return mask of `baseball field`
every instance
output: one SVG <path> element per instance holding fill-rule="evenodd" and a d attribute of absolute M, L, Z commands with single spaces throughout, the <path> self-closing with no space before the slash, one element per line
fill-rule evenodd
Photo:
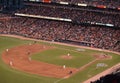
<path fill-rule="evenodd" d="M 94 50 L 83 47 L 76 46 L 72 45 L 72 46 L 60 44 L 58 42 L 58 44 L 51 41 L 52 42 L 37 41 L 33 40 L 29 40 L 22 38 L 23 39 L 18 38 L 2 36 L 0 36 L 0 83 L 82 83 L 86 80 L 107 69 L 119 63 L 120 63 L 120 55 L 109 52 L 105 52 L 104 50 Z"/>

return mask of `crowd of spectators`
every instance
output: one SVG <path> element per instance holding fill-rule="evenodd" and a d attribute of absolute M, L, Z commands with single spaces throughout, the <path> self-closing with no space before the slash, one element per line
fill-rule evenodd
<path fill-rule="evenodd" d="M 119 26 L 120 28 L 120 21 L 119 17 L 120 19 L 120 14 L 110 14 L 103 12 L 99 13 L 101 12 L 90 11 L 77 9 L 72 8 L 68 8 L 55 6 L 50 6 L 41 5 L 37 6 L 28 6 L 24 8 L 26 9 L 22 9 L 16 12 L 18 13 L 31 14 L 36 15 L 47 16 L 54 17 L 65 18 L 70 19 L 81 22 L 92 22 L 99 23 L 108 24 L 112 24 L 116 26 Z"/>
<path fill-rule="evenodd" d="M 38 39 L 50 41 L 60 41 L 58 42 L 64 41 L 68 41 L 79 42 L 80 46 L 82 41 L 82 45 L 98 48 L 111 50 L 120 52 L 120 29 L 117 29 L 117 31 L 114 27 L 112 28 L 96 26 L 89 26 L 79 25 L 72 23 L 56 21 L 48 20 L 37 19 L 35 18 L 21 17 L 13 16 L 8 14 L 4 14 L 0 13 L 0 33 L 5 34 L 15 34 L 33 38 Z M 31 14 L 35 15 L 39 15 L 53 17 L 65 18 L 74 20 L 76 22 L 91 22 L 109 24 L 113 24 L 116 26 L 120 26 L 120 14 L 110 14 L 102 12 L 101 13 L 97 12 L 88 11 L 86 10 L 82 10 L 71 8 L 62 7 L 50 5 L 42 5 L 36 6 L 30 5 L 32 6 L 25 6 L 25 8 L 17 10 L 17 13 Z"/>
<path fill-rule="evenodd" d="M 120 0 L 53 0 L 57 2 L 63 1 L 64 2 L 77 3 L 82 3 L 96 6 L 97 5 L 105 5 L 111 8 L 118 7 L 120 7 Z"/>
<path fill-rule="evenodd" d="M 45 40 L 49 41 L 53 41 L 68 40 L 86 43 L 85 45 L 87 46 L 91 46 L 92 47 L 105 49 L 112 50 L 120 52 L 120 30 L 112 29 L 113 28 L 102 27 L 84 26 L 72 24 L 73 23 L 62 22 L 47 20 L 37 19 L 33 18 L 21 17 L 13 17 L 4 20 L 0 20 L 0 33 L 7 34 L 15 34 L 24 36 L 37 39 Z"/>

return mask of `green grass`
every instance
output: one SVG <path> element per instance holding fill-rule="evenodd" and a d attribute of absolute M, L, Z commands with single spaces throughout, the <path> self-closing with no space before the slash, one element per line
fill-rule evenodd
<path fill-rule="evenodd" d="M 0 83 L 52 83 L 58 79 L 45 77 L 41 76 L 33 75 L 27 73 L 12 69 L 8 66 L 5 64 L 4 63 L 2 60 L 2 59 L 1 57 L 0 59 Z M 26 44 L 30 43 L 32 41 L 24 41 L 19 39 L 6 37 L 0 37 L 0 58 L 2 53 L 3 51 L 4 50 L 8 48 L 11 48 L 15 46 Z"/>
<path fill-rule="evenodd" d="M 53 44 L 50 46 L 55 46 L 56 48 L 44 51 L 40 53 L 35 54 L 32 58 L 33 59 L 40 61 L 49 63 L 59 65 L 64 65 L 64 64 L 69 67 L 79 68 L 80 67 L 95 59 L 90 55 L 96 54 L 100 54 L 101 52 L 99 51 L 90 50 L 86 49 L 85 52 L 77 52 L 76 49 L 78 48 L 74 47 L 65 46 Z M 61 79 L 47 77 L 35 75 L 20 71 L 16 70 L 11 68 L 2 61 L 2 58 L 0 58 L 0 79 L 0 83 L 53 83 L 58 80 L 60 80 Z M 112 60 L 106 60 L 98 61 L 92 65 L 88 67 L 80 72 L 79 72 L 73 76 L 67 79 L 64 79 L 58 82 L 59 83 L 81 83 L 87 79 L 95 75 L 116 64 L 120 62 L 120 56 L 119 56 L 116 54 L 111 53 L 107 53 L 113 57 Z M 27 44 L 33 41 L 22 40 L 14 38 L 6 37 L 0 37 L 0 57 L 2 53 L 5 49 L 10 48 L 21 45 Z M 60 58 L 61 55 L 67 55 L 69 52 L 73 57 L 73 59 L 67 60 Z M 108 65 L 108 67 L 102 68 L 100 68 L 96 69 L 96 64 L 98 63 L 104 63 Z M 38 42 L 38 43 L 47 45 L 51 45 L 45 42 Z M 102 52 L 104 53 L 105 53 L 107 52 Z"/>
<path fill-rule="evenodd" d="M 85 52 L 81 53 L 79 52 L 75 52 L 70 50 L 66 50 L 55 48 L 55 49 L 44 51 L 40 53 L 36 54 L 33 56 L 32 55 L 32 59 L 39 60 L 40 61 L 49 63 L 59 65 L 65 65 L 69 67 L 73 67 L 78 68 L 84 65 L 93 60 L 94 60 L 94 58 Z M 61 56 L 65 55 L 69 54 L 67 53 L 70 53 L 70 56 L 74 57 L 71 59 L 66 60 L 66 59 L 61 58 Z"/>

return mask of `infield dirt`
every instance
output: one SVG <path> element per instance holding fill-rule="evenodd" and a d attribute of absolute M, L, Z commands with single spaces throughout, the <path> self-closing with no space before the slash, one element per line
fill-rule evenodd
<path fill-rule="evenodd" d="M 31 45 L 26 45 L 15 47 L 8 50 L 10 51 L 4 51 L 2 55 L 3 61 L 11 67 L 16 69 L 20 70 L 33 74 L 35 74 L 43 76 L 52 77 L 59 78 L 63 78 L 71 76 L 72 74 L 70 76 L 69 72 L 72 71 L 73 73 L 73 74 L 77 72 L 77 69 L 75 68 L 70 68 L 66 67 L 64 70 L 62 66 L 58 66 L 56 65 L 43 62 L 41 62 L 29 59 L 31 58 L 30 56 L 36 53 L 44 51 L 50 49 L 54 48 L 55 47 L 46 46 L 37 44 L 33 44 Z M 12 65 L 10 64 L 12 61 Z"/>

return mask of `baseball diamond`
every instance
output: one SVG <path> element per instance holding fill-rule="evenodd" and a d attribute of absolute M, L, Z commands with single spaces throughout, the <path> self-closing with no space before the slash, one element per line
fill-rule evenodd
<path fill-rule="evenodd" d="M 57 82 L 61 82 L 63 83 L 67 81 L 70 82 L 72 79 L 73 81 L 71 82 L 75 82 L 77 81 L 81 82 L 99 73 L 119 62 L 118 58 L 120 58 L 118 54 L 115 54 L 108 51 L 109 52 L 102 51 L 104 52 L 99 51 L 99 49 L 94 49 L 73 45 L 68 45 L 70 44 L 65 45 L 65 46 L 60 43 L 57 44 L 57 42 L 51 44 L 48 42 L 44 41 L 40 41 L 36 40 L 37 42 L 37 43 L 29 45 L 30 42 L 31 44 L 33 40 L 34 43 L 34 40 L 28 38 L 20 37 L 22 36 L 5 35 L 1 35 L 0 39 L 1 43 L 2 46 L 3 44 L 5 47 L 4 43 L 8 44 L 3 50 L 1 54 L 2 54 L 2 58 L 4 65 L 7 64 L 8 66 L 4 68 L 7 68 L 13 71 L 22 73 L 19 75 L 24 75 L 23 72 L 27 72 L 24 74 L 28 74 L 28 78 L 29 76 L 33 76 L 32 79 L 36 79 L 38 78 L 41 82 L 45 81 L 43 79 L 51 79 L 51 82 L 55 82 L 60 79 L 63 79 Z M 100 63 L 101 63 L 102 60 L 102 63 L 109 65 L 105 67 L 98 67 L 96 70 L 96 65 Z M 79 48 L 80 49 L 85 49 L 85 51 L 77 51 L 75 50 Z M 29 56 L 30 57 L 32 58 L 30 62 L 29 60 Z M 104 55 L 109 56 L 107 57 L 103 57 Z M 84 77 L 83 80 L 79 79 L 80 78 L 81 78 Z M 12 60 L 12 65 L 10 65 L 10 63 Z M 6 51 L 6 49 L 9 49 L 9 51 Z M 39 78 L 43 77 L 42 78 L 41 81 Z M 11 36 L 9 37 L 4 37 L 6 36 Z M 87 74 L 82 74 L 83 72 Z M 16 37 L 17 38 L 12 38 L 12 37 Z M 66 66 L 64 69 L 63 66 Z M 76 80 L 73 79 L 77 78 L 76 79 Z M 20 39 L 15 39 L 18 38 Z M 69 57 L 68 55 L 69 52 Z M 115 61 L 117 62 L 112 62 Z M 67 58 L 68 56 L 68 60 Z"/>
<path fill-rule="evenodd" d="M 120 83 L 120 4 L 120 0 L 0 0 L 0 83 Z"/>

